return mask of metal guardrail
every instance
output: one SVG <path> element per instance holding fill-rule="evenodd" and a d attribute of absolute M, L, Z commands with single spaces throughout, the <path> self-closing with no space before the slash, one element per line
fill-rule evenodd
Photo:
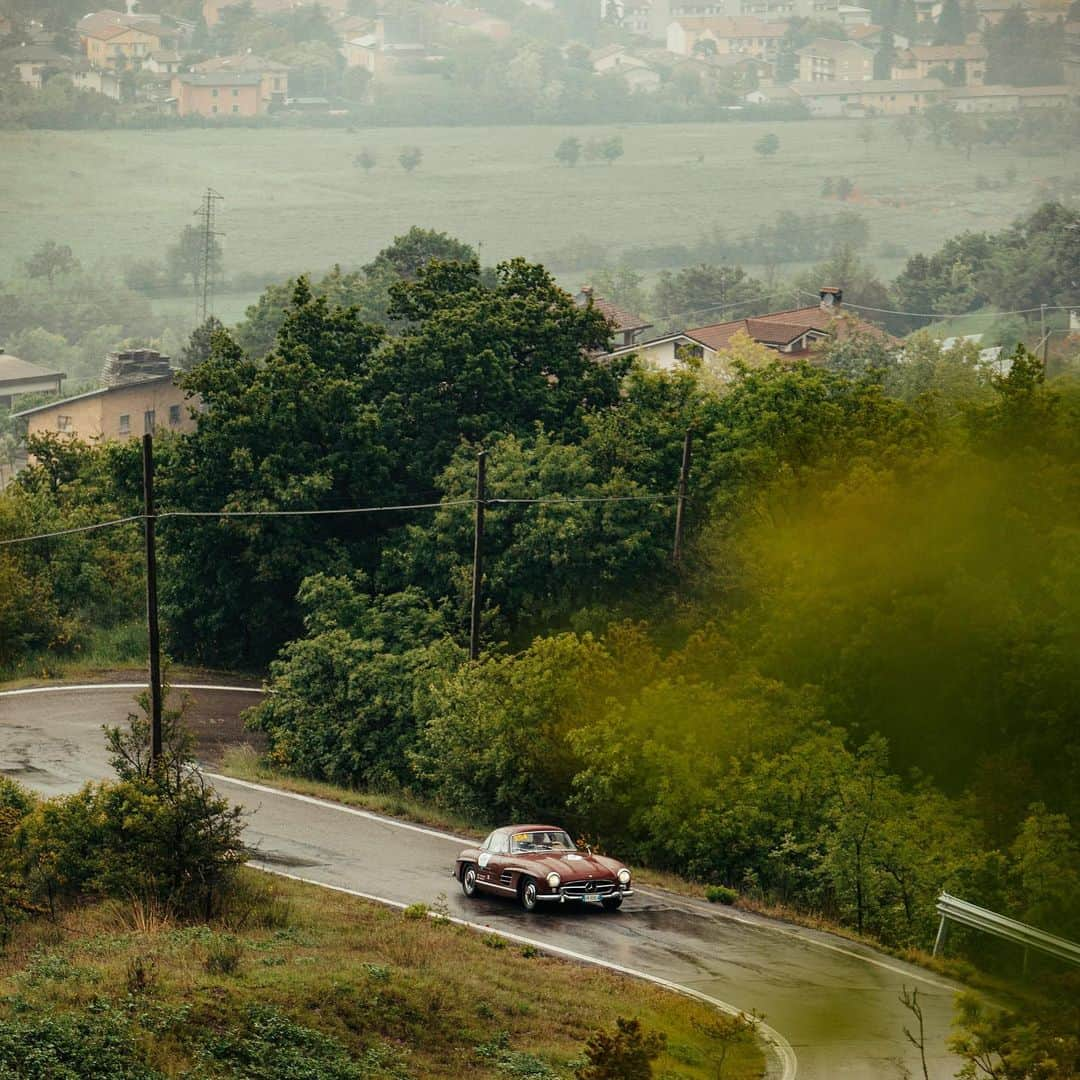
<path fill-rule="evenodd" d="M 969 927 L 1018 944 L 1024 949 L 1024 965 L 1026 970 L 1028 953 L 1032 949 L 1076 965 L 1080 965 L 1080 944 L 1076 943 L 943 893 L 938 899 L 936 907 L 941 919 L 933 950 L 934 956 L 939 955 L 945 943 L 947 923 L 951 922 Z"/>

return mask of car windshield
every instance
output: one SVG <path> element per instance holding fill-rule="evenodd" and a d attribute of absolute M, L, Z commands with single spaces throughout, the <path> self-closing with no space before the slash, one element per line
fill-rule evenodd
<path fill-rule="evenodd" d="M 552 851 L 573 851 L 577 849 L 566 832 L 562 830 L 531 830 L 512 834 L 511 840 L 511 853 L 520 853 Z"/>

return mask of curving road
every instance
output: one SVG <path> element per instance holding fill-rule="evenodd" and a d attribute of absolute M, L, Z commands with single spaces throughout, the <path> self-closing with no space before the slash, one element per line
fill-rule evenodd
<path fill-rule="evenodd" d="M 763 1013 L 773 1034 L 771 1075 L 789 1080 L 797 1074 L 800 1080 L 877 1080 L 922 1072 L 916 1054 L 902 1033 L 911 1019 L 896 999 L 902 986 L 918 987 L 925 1012 L 931 1076 L 942 1078 L 954 1075 L 956 1063 L 944 1050 L 956 987 L 944 979 L 834 936 L 644 888 L 614 914 L 560 908 L 529 916 L 503 900 L 464 898 L 449 872 L 462 841 L 448 834 L 211 773 L 218 790 L 250 812 L 245 839 L 259 851 L 258 865 L 308 881 L 397 904 L 435 901 L 445 893 L 453 916 L 505 934 L 523 936 L 566 955 L 613 965 L 745 1010 Z M 0 771 L 46 795 L 65 793 L 110 774 L 101 733 L 101 724 L 121 722 L 133 706 L 134 687 L 93 685 L 0 692 Z M 224 687 L 189 687 L 195 717 L 203 724 L 225 723 L 253 701 L 253 691 Z"/>

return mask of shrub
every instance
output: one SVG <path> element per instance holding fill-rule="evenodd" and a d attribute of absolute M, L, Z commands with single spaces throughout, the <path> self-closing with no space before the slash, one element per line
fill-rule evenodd
<path fill-rule="evenodd" d="M 117 782 L 86 785 L 79 793 L 42 802 L 21 822 L 14 841 L 31 894 L 47 903 L 54 917 L 58 903 L 89 895 L 135 899 L 149 910 L 209 918 L 217 911 L 243 857 L 241 811 L 217 795 L 188 756 L 189 742 L 177 729 L 178 712 L 163 718 L 164 752 L 159 766 L 151 767 L 149 756 L 149 725 L 144 718 L 130 716 L 128 730 L 112 729 L 107 732 L 113 765 L 120 778 Z"/>
<path fill-rule="evenodd" d="M 600 1032 L 589 1039 L 585 1051 L 585 1064 L 575 1072 L 576 1080 L 649 1080 L 653 1074 L 651 1062 L 657 1058 L 664 1049 L 667 1037 L 662 1033 L 646 1033 L 638 1020 L 619 1017 L 613 1033 Z"/>
<path fill-rule="evenodd" d="M 705 887 L 705 897 L 711 903 L 721 903 L 727 905 L 731 905 L 735 903 L 738 898 L 739 894 L 737 890 L 724 885 L 709 885 Z"/>
<path fill-rule="evenodd" d="M 241 943 L 230 937 L 214 942 L 208 947 L 204 963 L 204 967 L 208 973 L 216 975 L 234 976 L 238 973 L 243 959 L 244 949 Z"/>

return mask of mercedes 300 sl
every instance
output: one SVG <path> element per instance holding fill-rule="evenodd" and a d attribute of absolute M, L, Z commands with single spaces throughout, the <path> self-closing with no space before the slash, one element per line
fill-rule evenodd
<path fill-rule="evenodd" d="M 632 894 L 630 871 L 620 861 L 578 849 L 565 830 L 551 825 L 515 825 L 494 830 L 480 846 L 464 850 L 457 858 L 454 875 L 469 898 L 483 891 L 516 899 L 526 911 L 533 911 L 542 903 L 573 903 L 594 904 L 608 910 L 617 910 L 625 897 Z"/>

